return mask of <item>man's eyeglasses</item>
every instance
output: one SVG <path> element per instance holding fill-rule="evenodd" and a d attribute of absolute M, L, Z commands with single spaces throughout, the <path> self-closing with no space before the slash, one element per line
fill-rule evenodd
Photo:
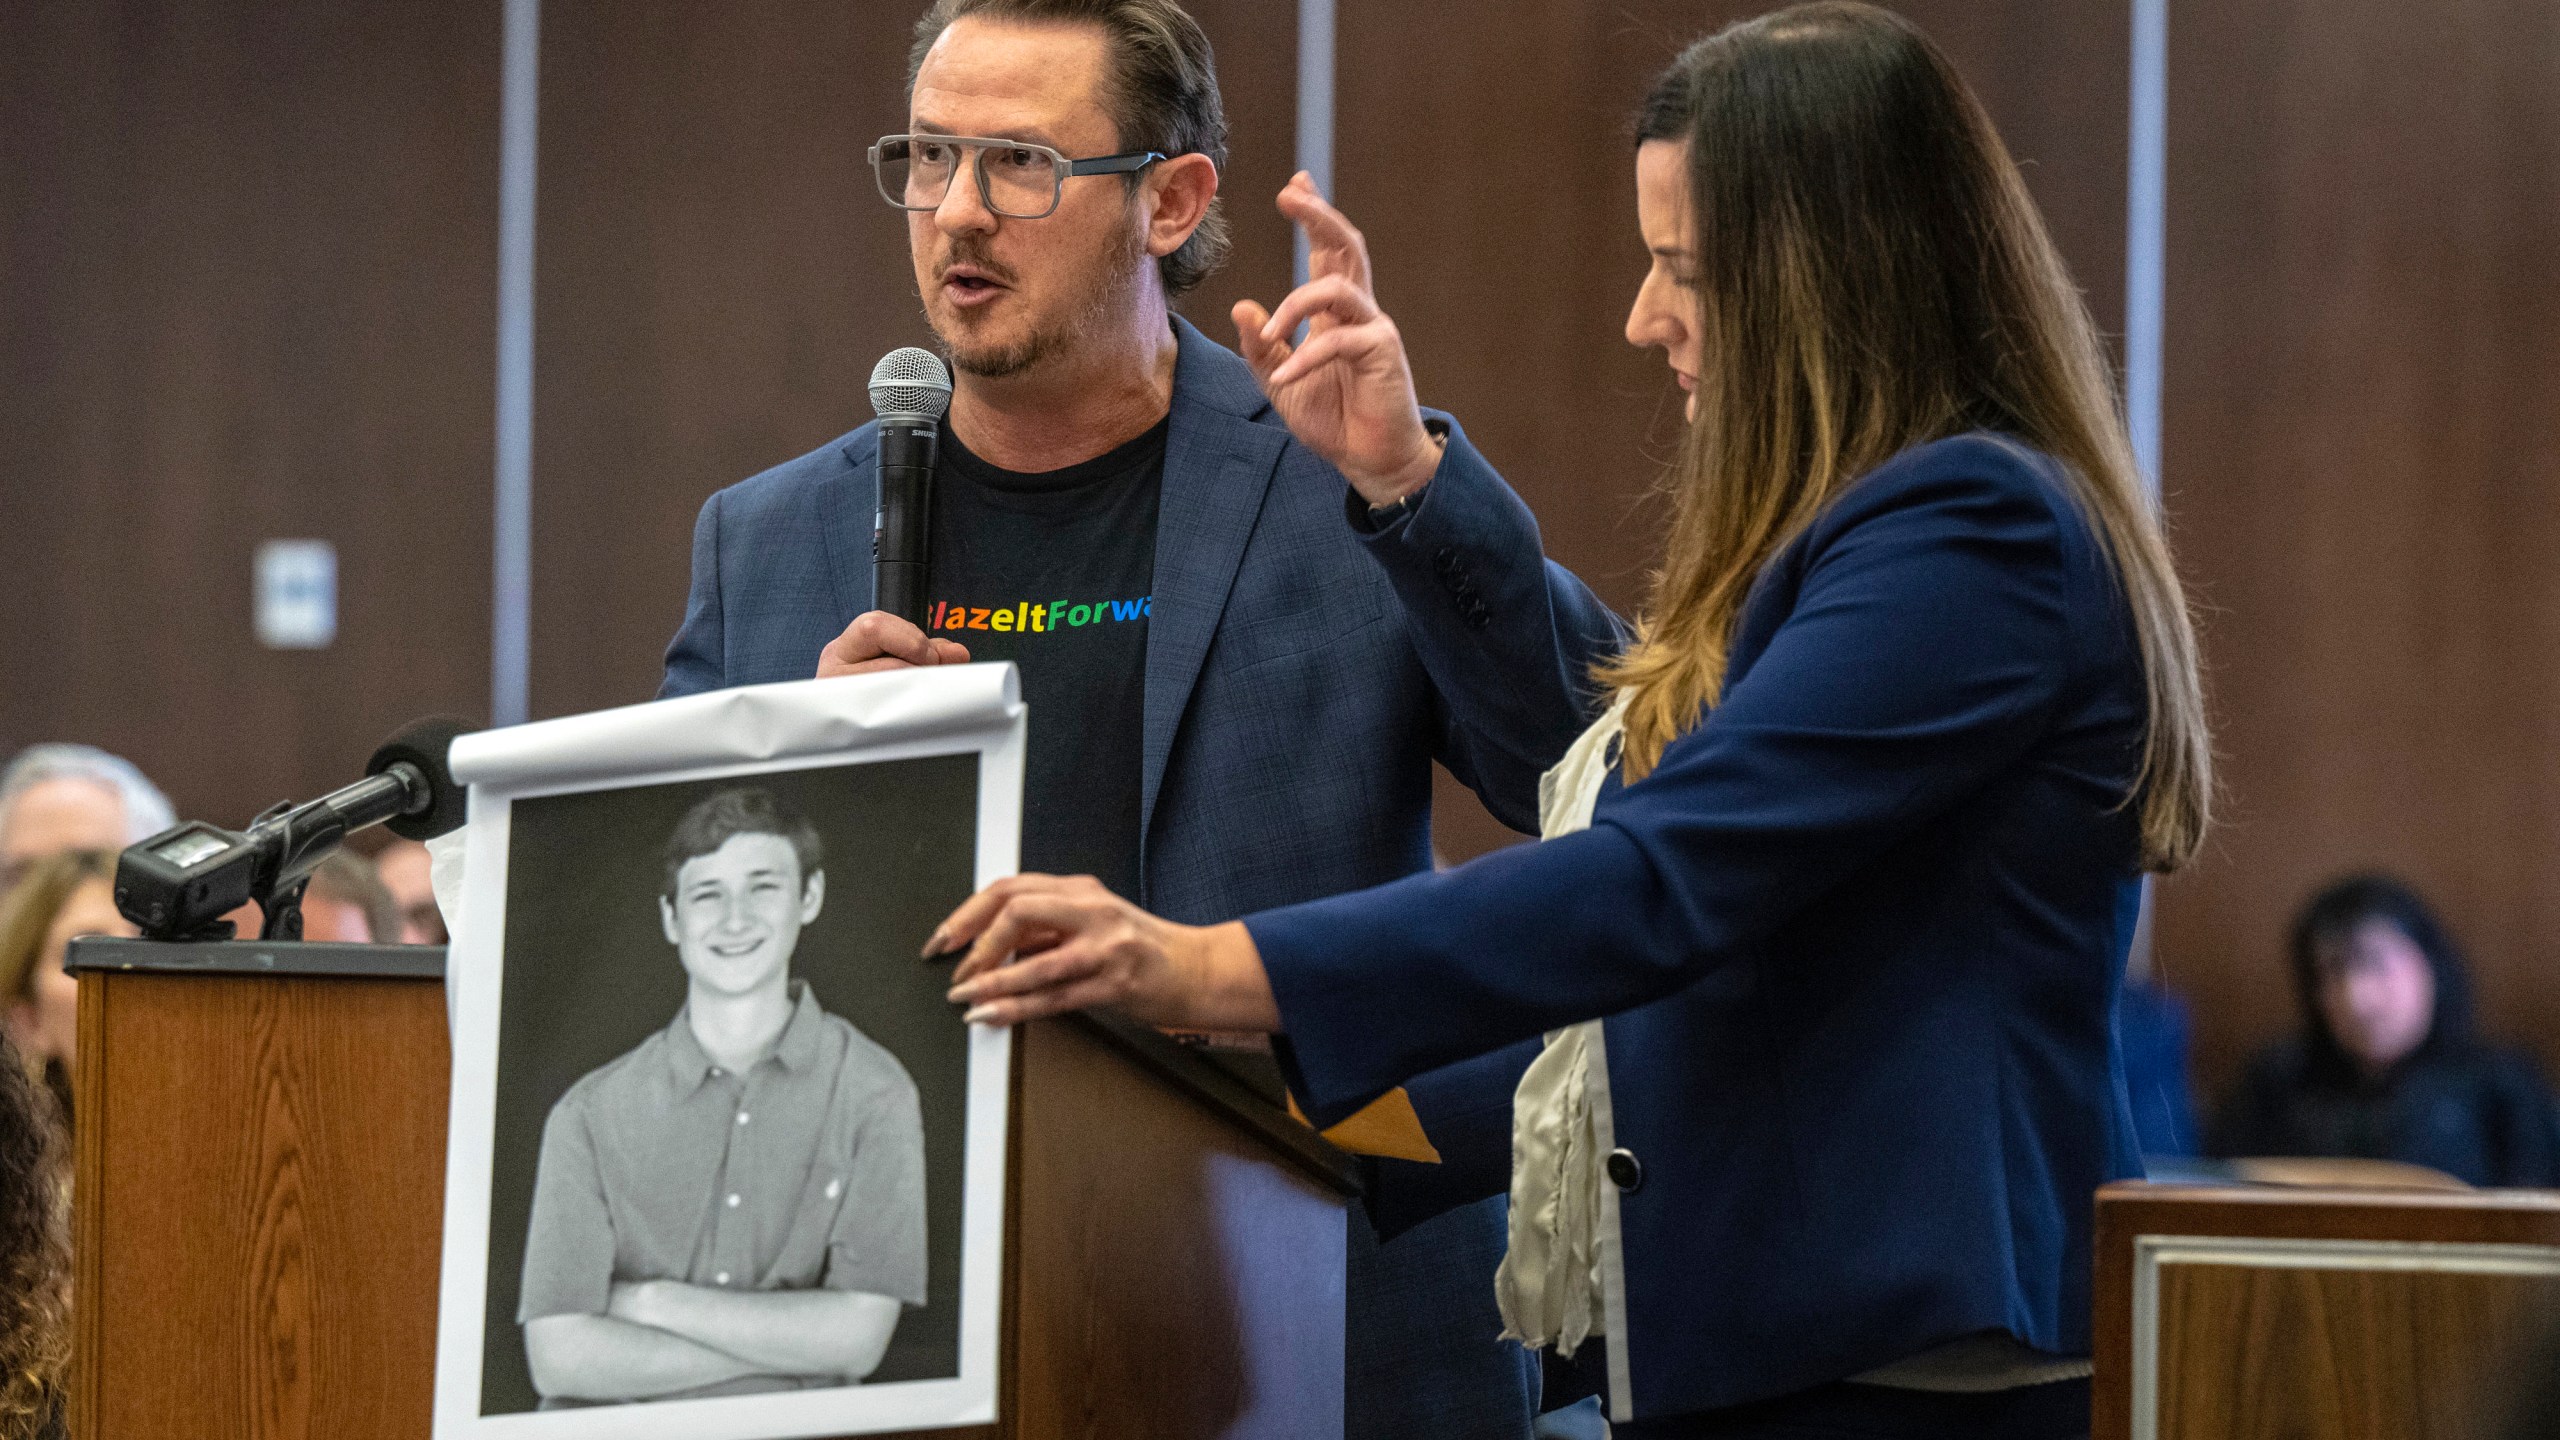
<path fill-rule="evenodd" d="M 891 205 L 910 211 L 938 210 L 966 155 L 971 164 L 982 203 L 995 215 L 1024 219 L 1043 218 L 1058 209 L 1067 177 L 1135 173 L 1169 157 L 1150 151 L 1072 160 L 1055 149 L 1027 141 L 934 134 L 899 134 L 881 137 L 868 151 L 880 192 Z"/>

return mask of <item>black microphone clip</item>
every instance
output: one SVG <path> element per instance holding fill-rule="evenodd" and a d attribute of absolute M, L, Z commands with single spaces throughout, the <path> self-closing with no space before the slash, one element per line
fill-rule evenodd
<path fill-rule="evenodd" d="M 154 940 L 217 940 L 231 938 L 232 924 L 221 917 L 254 900 L 263 915 L 261 940 L 295 940 L 301 936 L 300 903 L 311 874 L 350 834 L 381 822 L 405 838 L 426 840 L 460 827 L 465 817 L 468 793 L 454 783 L 446 757 L 453 739 L 471 727 L 450 717 L 430 717 L 409 723 L 385 742 L 367 764 L 367 778 L 302 805 L 280 804 L 259 815 L 245 831 L 231 831 L 200 822 L 185 822 L 126 849 L 120 856 L 113 885 L 118 910 Z"/>

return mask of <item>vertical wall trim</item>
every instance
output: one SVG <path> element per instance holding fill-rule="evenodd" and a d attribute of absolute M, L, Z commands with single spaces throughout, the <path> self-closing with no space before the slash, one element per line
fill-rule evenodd
<path fill-rule="evenodd" d="M 505 0 L 499 224 L 496 429 L 493 565 L 491 722 L 495 727 L 522 723 L 528 716 L 534 243 L 539 0 Z"/>
<path fill-rule="evenodd" d="M 2162 398 L 2165 314 L 2166 84 L 2168 0 L 2131 0 L 2130 91 L 2126 273 L 2125 399 L 2129 436 L 2139 474 L 2155 505 L 2160 502 L 2162 479 Z M 2153 913 L 2155 898 L 2154 876 L 2142 878 L 2142 910 L 2126 965 L 2130 976 L 2155 980 Z"/>
<path fill-rule="evenodd" d="M 1299 0 L 1296 136 L 1296 168 L 1309 172 L 1320 192 L 1332 197 L 1335 58 L 1335 0 Z M 1293 236 L 1293 283 L 1302 284 L 1307 280 L 1309 258 L 1305 235 L 1301 230 Z"/>
<path fill-rule="evenodd" d="M 2162 390 L 2164 355 L 2166 145 L 2167 98 L 2166 75 L 2169 0 L 2132 0 L 2128 221 L 2125 360 L 2126 408 L 2131 441 L 2142 477 L 2157 500 L 2162 474 Z"/>

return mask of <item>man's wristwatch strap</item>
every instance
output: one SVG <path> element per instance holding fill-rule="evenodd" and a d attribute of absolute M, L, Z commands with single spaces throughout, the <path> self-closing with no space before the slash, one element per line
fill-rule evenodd
<path fill-rule="evenodd" d="M 1428 487 L 1428 481 L 1394 500 L 1381 505 L 1371 505 L 1368 509 L 1368 518 L 1372 528 L 1382 528 L 1402 518 L 1413 510 Z"/>

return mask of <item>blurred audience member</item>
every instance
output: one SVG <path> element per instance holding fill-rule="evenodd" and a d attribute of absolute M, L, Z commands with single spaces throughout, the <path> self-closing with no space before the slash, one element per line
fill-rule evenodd
<path fill-rule="evenodd" d="M 424 844 L 413 840 L 395 839 L 378 854 L 375 860 L 376 875 L 395 900 L 401 919 L 400 943 L 445 945 L 449 938 L 432 890 L 430 854 Z"/>
<path fill-rule="evenodd" d="M 70 1265 L 65 1150 L 61 1120 L 46 1088 L 30 1079 L 28 1062 L 0 1037 L 0 1440 L 58 1440 L 65 1432 L 65 1375 L 69 1358 Z"/>
<path fill-rule="evenodd" d="M 2136 1135 L 2143 1155 L 2158 1158 L 2193 1158 L 2200 1149 L 2189 1070 L 2189 1019 L 2184 999 L 2161 984 L 2154 970 L 2153 889 L 2145 884 L 2116 1014 L 2116 1029 Z"/>
<path fill-rule="evenodd" d="M 83 935 L 135 935 L 138 930 L 116 910 L 112 890 L 115 856 L 103 850 L 79 850 L 36 860 L 0 903 L 0 1025 L 27 1064 L 38 1068 L 68 1116 L 71 1068 L 77 1040 L 77 984 L 63 969 L 69 941 Z"/>
<path fill-rule="evenodd" d="M 2197 1121 L 2188 1075 L 2190 1026 L 2186 1006 L 2181 997 L 2144 977 L 2129 977 L 2120 993 L 2117 1026 L 2134 1126 L 2142 1152 L 2149 1157 L 2191 1157 L 2198 1153 Z"/>
<path fill-rule="evenodd" d="M 2481 1186 L 2560 1185 L 2560 1112 L 2532 1063 L 2519 1053 L 2485 1043 L 2475 1032 L 2467 971 L 2450 938 L 2426 905 L 2407 887 L 2385 876 L 2356 876 L 2334 883 L 2316 896 L 2296 921 L 2291 948 L 2303 1033 L 2258 1055 L 2221 1108 L 2208 1143 L 2216 1156 L 2344 1156 L 2424 1165 Z"/>
<path fill-rule="evenodd" d="M 302 904 L 303 940 L 315 942 L 364 943 L 401 943 L 402 919 L 398 904 L 367 861 L 342 849 L 329 854 L 313 871 Z"/>
<path fill-rule="evenodd" d="M 47 743 L 24 749 L 0 774 L 0 892 L 5 892 L 20 872 L 34 860 L 72 850 L 117 851 L 174 825 L 174 815 L 168 799 L 130 762 L 86 744 Z"/>

